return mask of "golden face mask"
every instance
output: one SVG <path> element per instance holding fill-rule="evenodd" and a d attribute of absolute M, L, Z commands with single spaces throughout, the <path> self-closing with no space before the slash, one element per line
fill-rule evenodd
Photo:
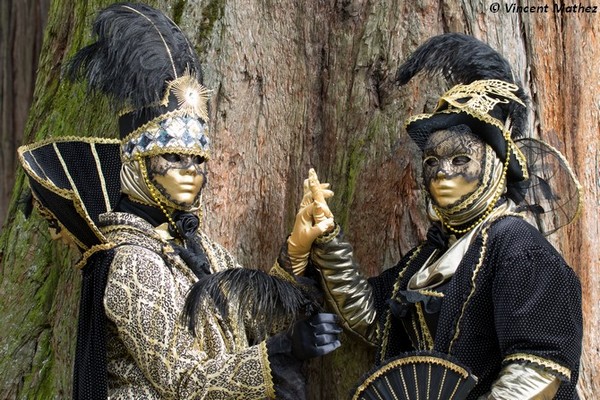
<path fill-rule="evenodd" d="M 432 134 L 426 144 L 423 154 L 423 177 L 425 186 L 435 204 L 441 208 L 448 208 L 454 206 L 463 201 L 482 184 L 484 172 L 484 165 L 486 153 L 484 143 L 465 128 L 451 131 L 447 130 L 438 131 Z"/>
<path fill-rule="evenodd" d="M 189 155 L 173 153 L 168 153 L 146 158 L 145 163 L 147 169 L 149 181 L 167 202 L 185 208 L 196 205 L 202 190 L 206 182 L 206 168 L 205 159 L 198 155 Z"/>

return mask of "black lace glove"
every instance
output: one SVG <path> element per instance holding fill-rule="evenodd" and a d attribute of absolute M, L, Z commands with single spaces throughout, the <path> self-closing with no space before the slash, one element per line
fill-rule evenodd
<path fill-rule="evenodd" d="M 293 325 L 289 334 L 292 342 L 292 353 L 298 360 L 305 360 L 327 354 L 341 346 L 339 335 L 342 331 L 337 322 L 337 315 L 329 313 L 318 313 L 305 320 L 299 321 Z"/>

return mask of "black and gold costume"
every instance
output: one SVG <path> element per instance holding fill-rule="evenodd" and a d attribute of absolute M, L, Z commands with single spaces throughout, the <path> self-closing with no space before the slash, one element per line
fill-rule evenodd
<path fill-rule="evenodd" d="M 216 310 L 205 310 L 195 339 L 179 322 L 187 292 L 198 279 L 183 260 L 174 252 L 169 244 L 148 222 L 132 214 L 122 213 L 109 213 L 101 216 L 101 229 L 116 246 L 108 275 L 104 298 L 104 306 L 108 320 L 107 347 L 109 396 L 114 399 L 140 397 L 149 399 L 172 398 L 225 398 L 229 396 L 251 398 L 275 397 L 265 342 L 252 346 L 247 341 L 243 321 L 224 321 Z M 198 238 L 206 254 L 213 273 L 238 266 L 228 252 L 199 232 Z"/>
<path fill-rule="evenodd" d="M 339 312 L 345 326 L 379 348 L 378 355 L 379 362 L 411 350 L 433 350 L 452 355 L 471 369 L 479 382 L 468 398 L 475 399 L 489 391 L 492 383 L 506 363 L 532 363 L 560 378 L 561 384 L 556 399 L 575 399 L 582 334 L 581 291 L 578 278 L 557 252 L 538 231 L 519 216 L 510 213 L 485 222 L 470 244 L 453 277 L 447 285 L 437 290 L 407 291 L 408 281 L 442 245 L 434 237 L 412 250 L 395 265 L 376 277 L 367 279 L 360 275 L 352 257 L 352 248 L 340 235 L 326 239 L 315 245 L 311 259 L 318 266 L 331 306 Z"/>
<path fill-rule="evenodd" d="M 528 98 L 513 76 L 508 61 L 482 42 L 463 34 L 444 34 L 432 38 L 417 49 L 398 70 L 397 83 L 404 84 L 422 70 L 431 73 L 441 72 L 453 86 L 442 95 L 434 112 L 408 117 L 406 131 L 423 153 L 423 181 L 431 227 L 424 242 L 409 252 L 393 267 L 370 279 L 362 276 L 353 257 L 352 248 L 338 231 L 316 241 L 311 252 L 311 262 L 324 290 L 328 304 L 340 316 L 345 327 L 378 348 L 377 367 L 369 373 L 356 391 L 355 399 L 381 398 L 375 382 L 392 360 L 419 354 L 441 355 L 455 361 L 474 375 L 477 384 L 452 399 L 575 399 L 582 342 L 581 287 L 577 276 L 543 235 L 573 220 L 579 209 L 579 186 L 562 155 L 547 145 L 524 145 Z M 541 160 L 543 151 L 560 165 L 565 181 L 573 183 L 561 196 L 552 190 L 551 180 L 558 175 L 544 162 L 531 166 L 532 159 Z M 403 376 L 387 387 L 401 398 L 414 398 Z M 435 377 L 425 368 L 423 373 L 414 372 L 415 380 L 443 379 L 443 371 Z M 526 213 L 533 213 L 537 228 L 525 220 Z M 552 201 L 565 201 L 556 208 Z M 559 218 L 553 213 L 565 211 Z"/>
<path fill-rule="evenodd" d="M 193 47 L 177 25 L 162 12 L 143 4 L 116 3 L 99 12 L 92 28 L 96 41 L 79 50 L 66 66 L 65 76 L 73 81 L 84 80 L 90 90 L 106 94 L 119 111 L 120 140 L 93 138 L 57 138 L 19 148 L 19 156 L 29 178 L 35 204 L 56 227 L 66 233 L 82 252 L 82 284 L 72 397 L 76 399 L 232 399 L 304 399 L 306 383 L 301 373 L 302 361 L 337 349 L 339 329 L 332 315 L 320 313 L 314 299 L 276 264 L 270 276 L 260 270 L 241 268 L 227 251 L 207 237 L 201 230 L 201 192 L 206 180 L 206 161 L 210 159 L 210 142 L 208 138 L 208 92 L 202 84 L 202 71 Z"/>

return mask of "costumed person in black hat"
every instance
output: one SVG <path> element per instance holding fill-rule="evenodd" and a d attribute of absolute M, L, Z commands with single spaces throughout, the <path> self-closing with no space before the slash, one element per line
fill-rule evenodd
<path fill-rule="evenodd" d="M 35 204 L 52 225 L 72 239 L 84 254 L 80 265 L 83 276 L 74 377 L 74 399 L 128 398 L 171 399 L 195 398 L 296 399 L 305 397 L 305 383 L 300 371 L 303 360 L 331 352 L 340 345 L 335 314 L 319 313 L 319 304 L 306 287 L 298 284 L 277 263 L 271 276 L 259 270 L 241 268 L 229 253 L 199 230 L 202 189 L 207 179 L 206 161 L 210 158 L 207 121 L 208 90 L 204 88 L 198 58 L 182 31 L 160 11 L 143 4 L 119 3 L 100 11 L 94 23 L 95 42 L 77 52 L 67 66 L 66 75 L 72 80 L 84 79 L 91 90 L 108 95 L 119 110 L 120 140 L 95 138 L 58 138 L 19 148 L 21 162 L 28 176 Z M 306 264 L 312 241 L 333 224 L 332 218 L 315 225 L 312 219 L 314 204 L 306 200 L 286 247 L 285 269 L 298 262 Z M 312 198 L 311 187 L 307 184 L 305 199 Z M 318 190 L 328 192 L 324 184 Z"/>
<path fill-rule="evenodd" d="M 578 277 L 544 236 L 574 219 L 580 207 L 580 187 L 562 155 L 542 141 L 522 138 L 526 130 L 528 97 L 514 79 L 508 62 L 485 43 L 464 34 L 445 34 L 432 38 L 417 49 L 400 68 L 396 77 L 401 86 L 421 71 L 441 72 L 452 87 L 442 95 L 434 112 L 409 117 L 405 128 L 422 153 L 422 176 L 431 224 L 426 240 L 408 253 L 393 267 L 370 279 L 363 278 L 352 255 L 352 248 L 337 229 L 314 242 L 308 272 L 317 273 L 330 307 L 338 313 L 344 327 L 378 348 L 376 366 L 357 387 L 354 398 L 407 398 L 428 394 L 423 398 L 514 399 L 575 399 L 582 342 L 581 286 Z M 463 376 L 453 379 L 452 387 L 448 388 L 448 377 L 458 372 Z M 538 228 L 524 219 L 531 215 Z M 553 187 L 558 181 L 562 186 L 559 192 Z"/>

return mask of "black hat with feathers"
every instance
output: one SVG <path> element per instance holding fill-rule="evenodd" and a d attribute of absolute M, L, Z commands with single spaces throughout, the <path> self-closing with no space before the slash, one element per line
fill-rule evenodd
<path fill-rule="evenodd" d="M 168 152 L 198 154 L 206 158 L 208 150 L 208 139 L 205 135 L 205 125 L 208 119 L 207 104 L 209 91 L 202 86 L 202 70 L 197 56 L 190 42 L 177 25 L 162 12 L 144 4 L 116 3 L 99 12 L 93 26 L 94 42 L 78 51 L 67 64 L 64 73 L 69 80 L 85 80 L 90 91 L 102 93 L 110 97 L 120 114 L 119 122 L 123 157 L 125 161 L 137 153 L 144 155 L 153 155 Z M 164 122 L 170 118 L 180 119 L 181 123 L 175 124 Z"/>
<path fill-rule="evenodd" d="M 512 138 L 523 136 L 527 128 L 527 111 L 528 97 L 515 79 L 508 61 L 487 44 L 471 36 L 458 33 L 448 33 L 433 37 L 417 48 L 405 63 L 398 68 L 395 81 L 400 85 L 406 84 L 416 75 L 422 71 L 431 74 L 441 73 L 452 87 L 441 97 L 434 113 L 411 116 L 406 123 L 406 129 L 413 140 L 422 150 L 428 138 L 433 132 L 459 125 L 467 125 L 474 134 L 490 145 L 502 160 L 506 161 L 507 152 L 511 152 L 507 173 L 507 180 L 515 182 L 527 179 L 528 174 L 523 156 L 512 142 Z"/>

